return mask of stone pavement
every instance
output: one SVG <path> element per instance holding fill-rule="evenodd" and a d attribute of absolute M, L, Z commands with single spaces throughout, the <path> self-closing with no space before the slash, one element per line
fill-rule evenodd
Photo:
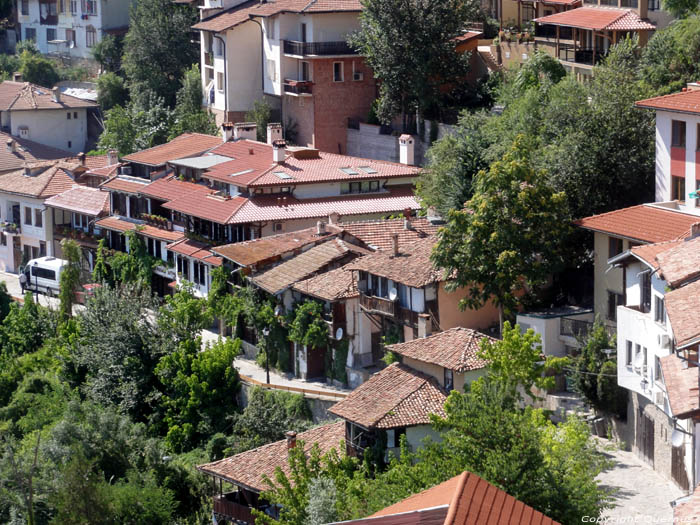
<path fill-rule="evenodd" d="M 669 503 L 685 494 L 672 482 L 665 479 L 639 458 L 634 453 L 613 448 L 614 444 L 605 439 L 600 439 L 604 454 L 616 462 L 615 466 L 599 475 L 598 479 L 605 486 L 618 489 L 614 503 L 616 506 L 602 514 L 608 519 L 603 523 L 672 523 L 673 511 Z M 632 521 L 635 517 L 639 521 Z"/>
<path fill-rule="evenodd" d="M 23 294 L 19 282 L 19 278 L 18 274 L 0 271 L 0 280 L 5 282 L 10 295 L 16 298 L 23 298 Z M 38 294 L 40 305 L 56 308 L 61 304 L 58 298 L 50 298 L 42 294 Z"/>

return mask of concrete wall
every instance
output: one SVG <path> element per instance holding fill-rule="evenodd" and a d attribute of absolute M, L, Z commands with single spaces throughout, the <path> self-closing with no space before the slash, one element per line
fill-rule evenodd
<path fill-rule="evenodd" d="M 84 152 L 87 139 L 87 111 L 84 107 L 80 109 L 50 110 L 34 110 L 12 111 L 10 116 L 11 124 L 11 133 L 16 136 L 21 136 L 19 129 L 22 125 L 29 129 L 28 138 L 39 143 L 75 153 Z M 76 112 L 79 118 L 73 118 Z M 69 112 L 72 118 L 66 117 Z"/>
<path fill-rule="evenodd" d="M 406 427 L 406 440 L 411 450 L 415 451 L 423 447 L 423 440 L 429 437 L 436 442 L 442 441 L 441 440 L 440 434 L 433 429 L 431 425 L 419 425 L 419 426 Z"/>
<path fill-rule="evenodd" d="M 407 357 L 403 357 L 401 362 L 412 368 L 430 376 L 436 379 L 441 386 L 444 387 L 444 367 L 432 363 L 428 363 Z M 454 389 L 461 392 L 464 391 L 465 386 L 470 384 L 487 373 L 485 368 L 480 370 L 468 371 L 461 374 L 453 372 Z"/>
<path fill-rule="evenodd" d="M 439 322 L 442 330 L 460 326 L 485 331 L 491 326 L 498 324 L 499 316 L 498 310 L 491 301 L 478 310 L 466 309 L 463 311 L 459 309 L 458 304 L 461 299 L 467 296 L 468 292 L 466 288 L 459 289 L 453 292 L 448 292 L 445 288 L 445 283 L 441 282 L 439 286 L 438 295 L 438 300 Z"/>
<path fill-rule="evenodd" d="M 594 314 L 607 324 L 614 326 L 615 322 L 607 319 L 608 296 L 608 290 L 622 295 L 624 291 L 623 272 L 622 268 L 613 268 L 608 271 L 609 237 L 607 234 L 595 232 L 594 237 Z M 623 238 L 623 251 L 627 250 L 631 247 L 629 240 Z"/>

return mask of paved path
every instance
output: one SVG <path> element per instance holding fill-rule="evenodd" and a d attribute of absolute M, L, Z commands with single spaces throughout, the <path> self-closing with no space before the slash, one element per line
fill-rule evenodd
<path fill-rule="evenodd" d="M 22 292 L 19 282 L 19 278 L 18 274 L 0 271 L 0 281 L 4 281 L 11 296 L 18 298 L 23 298 L 24 294 Z M 56 308 L 61 304 L 58 298 L 50 298 L 42 294 L 38 294 L 40 305 Z M 35 294 L 36 299 L 37 294 Z"/>
<path fill-rule="evenodd" d="M 616 449 L 608 446 L 604 453 L 617 463 L 614 467 L 600 474 L 598 478 L 605 486 L 618 488 L 615 507 L 605 512 L 603 516 L 609 519 L 605 523 L 672 523 L 673 513 L 670 502 L 685 494 L 672 482 L 668 481 L 656 472 L 633 453 Z M 600 442 L 606 445 L 611 445 L 610 441 L 601 438 Z M 635 517 L 640 521 L 632 521 Z"/>

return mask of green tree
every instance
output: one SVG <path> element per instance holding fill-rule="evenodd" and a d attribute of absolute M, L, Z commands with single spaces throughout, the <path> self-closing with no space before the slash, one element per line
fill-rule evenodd
<path fill-rule="evenodd" d="M 555 193 L 541 172 L 537 171 L 531 166 L 529 149 L 521 136 L 514 144 L 503 160 L 493 163 L 488 171 L 478 172 L 474 184 L 474 194 L 463 209 L 449 212 L 446 226 L 440 230 L 438 242 L 433 251 L 432 260 L 437 267 L 444 269 L 445 275 L 454 276 L 447 286 L 451 289 L 467 287 L 468 296 L 460 301 L 460 307 L 479 308 L 492 299 L 502 313 L 512 315 L 526 290 L 535 290 L 544 284 L 552 273 L 562 266 L 564 254 L 564 242 L 569 232 L 567 204 L 563 193 Z"/>
<path fill-rule="evenodd" d="M 174 107 L 176 100 L 176 93 L 179 87 L 178 81 L 192 64 L 198 62 L 199 56 L 198 49 L 191 44 L 191 27 L 197 20 L 197 10 L 192 6 L 173 3 L 167 0 L 138 0 L 131 6 L 129 29 L 124 42 L 124 54 L 122 63 L 127 79 L 127 84 L 134 99 L 136 94 L 147 92 L 162 98 L 167 107 Z"/>
<path fill-rule="evenodd" d="M 253 108 L 245 114 L 245 119 L 249 122 L 255 122 L 257 126 L 256 130 L 257 140 L 263 142 L 267 142 L 267 126 L 271 118 L 272 108 L 265 98 L 257 100 L 253 103 Z"/>
<path fill-rule="evenodd" d="M 515 75 L 513 82 L 514 89 L 521 93 L 530 88 L 538 86 L 543 82 L 557 83 L 566 76 L 566 71 L 560 62 L 555 58 L 543 51 L 537 50 L 523 65 Z"/>
<path fill-rule="evenodd" d="M 7 290 L 7 286 L 5 281 L 0 281 L 0 323 L 9 314 L 10 308 L 14 301 L 12 297 Z"/>
<path fill-rule="evenodd" d="M 111 35 L 104 35 L 100 41 L 95 44 L 91 51 L 93 58 L 100 64 L 103 74 L 108 72 L 115 73 L 121 70 L 121 62 L 123 51 L 123 38 Z"/>
<path fill-rule="evenodd" d="M 195 339 L 200 334 L 202 330 L 210 325 L 212 320 L 206 299 L 199 298 L 194 295 L 194 290 L 192 284 L 186 284 L 178 289 L 174 294 L 165 298 L 164 304 L 160 307 L 157 319 L 157 323 L 162 337 L 172 349 L 182 342 Z"/>
<path fill-rule="evenodd" d="M 289 329 L 289 340 L 302 344 L 311 348 L 320 348 L 327 345 L 329 335 L 328 326 L 322 318 L 323 306 L 319 303 L 315 301 L 306 301 L 297 305 L 290 316 Z"/>
<path fill-rule="evenodd" d="M 307 510 L 308 518 L 305 525 L 322 525 L 336 521 L 337 517 L 335 510 L 336 500 L 336 491 L 335 484 L 331 478 L 314 478 L 309 485 L 309 502 L 307 506 Z"/>
<path fill-rule="evenodd" d="M 19 70 L 24 81 L 33 83 L 50 88 L 54 86 L 59 79 L 59 76 L 52 62 L 41 55 L 33 54 L 28 51 L 23 51 L 20 57 L 20 66 Z"/>
<path fill-rule="evenodd" d="M 102 110 L 106 111 L 118 106 L 124 106 L 128 100 L 128 92 L 123 78 L 112 72 L 106 72 L 98 77 L 97 82 L 98 102 Z"/>
<path fill-rule="evenodd" d="M 404 131 L 407 129 L 409 113 L 418 112 L 421 116 L 438 104 L 441 85 L 461 82 L 468 71 L 468 54 L 455 53 L 454 38 L 461 34 L 468 21 L 478 18 L 479 2 L 450 0 L 439 2 L 435 0 L 367 0 L 360 15 L 360 30 L 350 37 L 349 44 L 363 56 L 379 82 L 379 103 L 377 113 L 381 121 L 387 123 L 396 115 L 403 114 Z"/>
<path fill-rule="evenodd" d="M 698 13 L 698 4 L 692 0 L 663 0 L 662 5 L 663 9 L 672 15 L 677 18 L 685 18 Z"/>
<path fill-rule="evenodd" d="M 59 290 L 60 310 L 61 318 L 65 319 L 72 316 L 72 308 L 75 301 L 75 294 L 80 285 L 81 259 L 81 248 L 75 241 L 68 239 L 61 242 L 64 259 L 68 262 L 62 269 L 60 276 Z"/>
<path fill-rule="evenodd" d="M 95 282 L 103 284 L 111 281 L 111 273 L 107 265 L 105 252 L 106 250 L 106 246 L 105 239 L 99 239 L 98 246 L 96 254 L 95 263 L 93 270 L 92 277 Z"/>
<path fill-rule="evenodd" d="M 36 351 L 50 335 L 55 328 L 53 321 L 48 311 L 43 307 L 34 302 L 32 292 L 26 292 L 22 306 L 16 303 L 11 304 L 9 313 L 4 319 L 0 328 L 0 354 L 7 356 L 18 356 Z"/>
<path fill-rule="evenodd" d="M 133 125 L 130 112 L 127 108 L 117 105 L 106 111 L 104 122 L 104 129 L 99 139 L 99 147 L 104 150 L 113 149 L 117 150 L 120 155 L 127 155 L 136 151 L 136 139 L 137 131 Z"/>
<path fill-rule="evenodd" d="M 177 102 L 174 111 L 173 124 L 170 133 L 170 139 L 174 138 L 186 132 L 194 132 L 214 135 L 218 132 L 215 120 L 214 115 L 202 109 L 202 102 L 203 94 L 201 84 L 201 77 L 198 63 L 194 64 L 190 69 L 185 72 L 182 81 L 182 86 L 177 94 Z"/>

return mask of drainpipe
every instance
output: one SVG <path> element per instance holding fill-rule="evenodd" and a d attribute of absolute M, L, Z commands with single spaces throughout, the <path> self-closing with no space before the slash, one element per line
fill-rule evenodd
<path fill-rule="evenodd" d="M 225 104 L 225 112 L 224 121 L 228 121 L 228 106 L 229 108 L 228 99 L 228 87 L 227 66 L 226 47 L 226 43 L 224 39 L 223 39 L 214 32 L 212 32 L 213 38 L 220 40 L 223 46 L 224 70 L 224 82 Z M 208 99 L 208 94 L 206 94 L 206 95 Z M 216 82 L 216 77 L 214 79 Z"/>
<path fill-rule="evenodd" d="M 260 61 L 261 69 L 261 90 L 263 94 L 263 99 L 265 94 L 264 87 L 264 74 L 265 70 L 264 57 L 264 32 L 263 27 L 260 21 L 256 20 L 253 14 L 249 15 L 249 20 L 259 25 L 261 33 L 261 63 Z"/>

